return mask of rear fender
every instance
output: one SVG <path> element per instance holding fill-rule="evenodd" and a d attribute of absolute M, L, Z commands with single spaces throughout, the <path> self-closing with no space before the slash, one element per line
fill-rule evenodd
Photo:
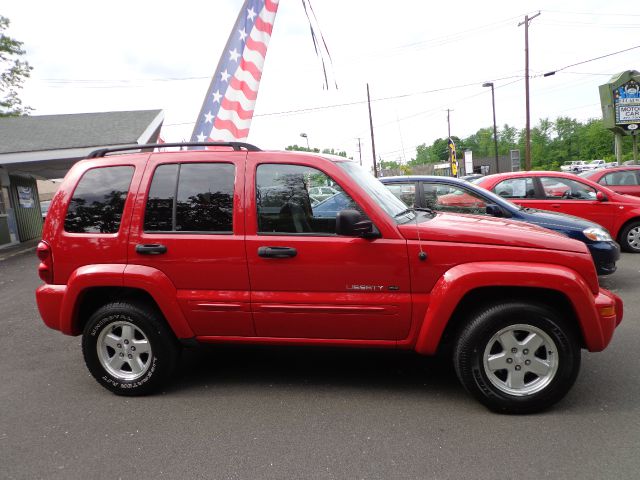
<path fill-rule="evenodd" d="M 175 287 L 165 274 L 158 270 L 147 266 L 116 264 L 101 264 L 77 268 L 69 278 L 62 306 L 60 320 L 60 329 L 64 334 L 75 335 L 79 334 L 78 310 L 83 292 L 95 287 L 125 287 L 138 289 L 146 292 L 152 297 L 175 334 L 179 338 L 190 338 L 194 335 L 178 305 Z"/>

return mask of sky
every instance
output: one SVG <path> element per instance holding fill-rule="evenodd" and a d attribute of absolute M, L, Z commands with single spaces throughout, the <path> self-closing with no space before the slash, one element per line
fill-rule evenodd
<path fill-rule="evenodd" d="M 372 152 L 366 89 L 369 84 L 377 156 L 388 161 L 409 161 L 416 156 L 416 146 L 448 136 L 447 112 L 449 108 L 451 134 L 463 138 L 492 125 L 491 89 L 482 87 L 483 82 L 494 82 L 497 126 L 525 127 L 524 26 L 517 26 L 528 15 L 541 14 L 531 21 L 529 32 L 531 125 L 536 125 L 540 119 L 567 116 L 583 121 L 601 117 L 598 88 L 614 74 L 626 70 L 640 70 L 640 48 L 577 65 L 571 65 L 640 45 L 640 12 L 621 0 L 520 0 L 436 2 L 420 0 L 381 2 L 358 0 L 310 0 L 333 61 L 327 66 L 337 85 L 325 90 L 320 60 L 316 56 L 302 3 L 298 0 L 281 0 L 266 60 L 248 142 L 264 149 L 280 150 L 292 144 L 306 145 L 305 132 L 311 147 L 345 150 L 351 158 L 359 159 L 358 137 L 364 165 L 371 165 Z M 188 141 L 210 81 L 243 0 L 122 1 L 98 2 L 63 0 L 34 4 L 21 0 L 4 0 L 0 14 L 11 19 L 8 35 L 24 43 L 25 58 L 34 69 L 19 96 L 35 115 L 158 109 L 166 113 L 161 134 L 165 141 Z M 543 77 L 546 72 L 563 69 L 553 76 Z"/>

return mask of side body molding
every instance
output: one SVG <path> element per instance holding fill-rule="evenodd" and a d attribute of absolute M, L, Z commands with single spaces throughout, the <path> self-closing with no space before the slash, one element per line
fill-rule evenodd
<path fill-rule="evenodd" d="M 601 350 L 608 342 L 607 335 L 600 326 L 595 297 L 582 277 L 576 272 L 568 268 L 557 265 L 509 262 L 476 262 L 456 266 L 447 271 L 438 281 L 431 292 L 429 306 L 417 337 L 415 349 L 419 354 L 435 354 L 446 326 L 460 301 L 470 292 L 476 289 L 486 287 L 514 287 L 537 288 L 557 291 L 569 300 L 580 323 L 580 327 L 587 347 L 591 351 Z"/>
<path fill-rule="evenodd" d="M 177 302 L 177 291 L 174 285 L 164 273 L 154 268 L 140 265 L 127 265 L 124 271 L 123 282 L 124 287 L 136 288 L 144 291 L 151 295 L 156 302 L 163 314 L 165 318 L 178 338 L 193 338 L 194 334 Z"/>

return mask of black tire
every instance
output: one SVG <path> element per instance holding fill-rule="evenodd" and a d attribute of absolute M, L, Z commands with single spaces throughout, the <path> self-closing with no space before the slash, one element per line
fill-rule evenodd
<path fill-rule="evenodd" d="M 501 413 L 520 414 L 533 413 L 546 409 L 563 398 L 575 382 L 580 368 L 581 352 L 575 330 L 569 326 L 553 311 L 543 306 L 521 302 L 512 302 L 489 306 L 479 311 L 461 333 L 454 348 L 454 364 L 458 378 L 466 389 L 490 410 Z"/>
<path fill-rule="evenodd" d="M 640 221 L 634 221 L 625 226 L 620 232 L 619 237 L 619 242 L 622 249 L 627 252 L 636 253 L 640 253 Z"/>
<path fill-rule="evenodd" d="M 88 369 L 95 379 L 104 387 L 116 394 L 132 396 L 149 394 L 161 387 L 172 374 L 177 364 L 179 349 L 176 339 L 155 309 L 143 304 L 123 302 L 115 302 L 103 306 L 93 313 L 85 326 L 82 341 L 83 356 Z"/>

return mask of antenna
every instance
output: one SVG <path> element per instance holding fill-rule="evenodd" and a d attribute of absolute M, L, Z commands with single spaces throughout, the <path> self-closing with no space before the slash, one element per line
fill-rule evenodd
<path fill-rule="evenodd" d="M 427 258 L 427 253 L 423 251 L 422 246 L 421 238 L 420 234 L 420 230 L 418 222 L 418 211 L 414 210 L 415 214 L 415 221 L 417 232 L 419 248 L 419 252 L 418 257 L 420 261 L 425 261 Z"/>

